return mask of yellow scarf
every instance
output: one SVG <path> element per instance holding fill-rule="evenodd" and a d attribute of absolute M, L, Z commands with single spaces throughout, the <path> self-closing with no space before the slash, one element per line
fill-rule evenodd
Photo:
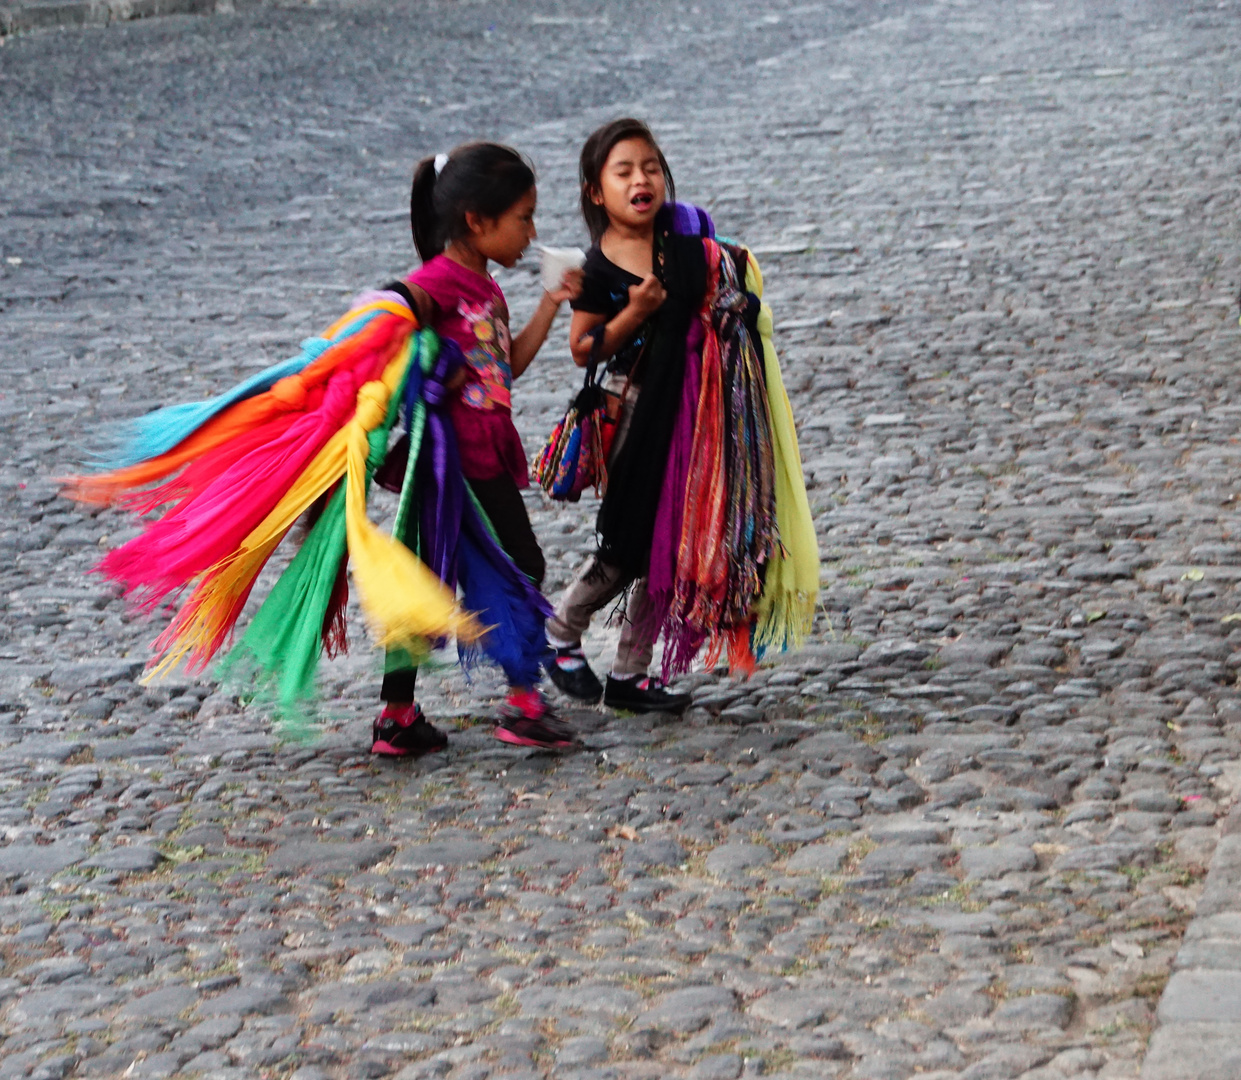
<path fill-rule="evenodd" d="M 770 307 L 763 302 L 758 319 L 770 411 L 776 474 L 776 513 L 781 547 L 767 567 L 763 591 L 755 608 L 757 619 L 754 642 L 756 648 L 792 649 L 801 645 L 812 626 L 820 583 L 820 559 L 817 539 L 806 492 L 792 409 L 784 385 L 772 337 L 773 321 Z M 746 289 L 762 299 L 763 290 L 762 273 L 752 255 L 747 261 Z"/>

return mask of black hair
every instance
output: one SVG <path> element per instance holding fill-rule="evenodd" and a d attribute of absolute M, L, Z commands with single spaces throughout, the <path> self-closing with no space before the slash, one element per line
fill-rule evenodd
<path fill-rule="evenodd" d="M 581 152 L 579 173 L 582 214 L 593 241 L 598 241 L 608 227 L 608 219 L 605 209 L 593 201 L 592 194 L 600 189 L 602 172 L 610 153 L 617 144 L 629 139 L 640 139 L 648 143 L 657 155 L 664 175 L 668 202 L 675 201 L 675 189 L 672 174 L 664 155 L 647 124 L 635 118 L 618 118 L 599 128 L 588 137 Z"/>
<path fill-rule="evenodd" d="M 468 235 L 467 212 L 491 219 L 500 217 L 535 185 L 535 172 L 528 160 L 515 149 L 494 143 L 479 142 L 460 146 L 453 150 L 437 175 L 434 156 L 421 160 L 415 168 L 411 193 L 411 225 L 416 249 L 424 262 L 442 253 L 447 243 Z"/>

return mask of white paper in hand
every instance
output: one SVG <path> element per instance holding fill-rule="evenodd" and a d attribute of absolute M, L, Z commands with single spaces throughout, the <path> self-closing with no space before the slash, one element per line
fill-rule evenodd
<path fill-rule="evenodd" d="M 553 291 L 559 288 L 565 273 L 583 266 L 586 258 L 585 252 L 577 248 L 553 248 L 543 247 L 541 251 L 541 277 L 543 288 L 548 291 Z"/>

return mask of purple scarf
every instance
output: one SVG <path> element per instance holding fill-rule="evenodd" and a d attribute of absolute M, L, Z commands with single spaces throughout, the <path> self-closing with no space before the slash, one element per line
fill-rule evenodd
<path fill-rule="evenodd" d="M 657 639 L 661 630 L 665 631 L 665 671 L 671 670 L 674 654 L 693 656 L 702 644 L 701 636 L 683 623 L 675 627 L 665 626 L 674 591 L 676 567 L 681 536 L 685 493 L 691 455 L 701 381 L 701 355 L 704 333 L 701 321 L 695 318 L 687 333 L 685 370 L 680 400 L 654 526 L 648 581 L 649 610 L 642 632 L 652 640 Z"/>

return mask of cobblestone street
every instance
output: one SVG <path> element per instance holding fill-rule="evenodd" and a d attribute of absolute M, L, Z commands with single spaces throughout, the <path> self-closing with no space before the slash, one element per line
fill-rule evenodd
<path fill-rule="evenodd" d="M 1241 809 L 1241 596 L 1241 348 L 1237 296 L 1241 278 L 1241 2 L 971 0 L 682 5 L 592 0 L 433 3 L 326 0 L 0 37 L 0 1079 L 84 1077 L 724 1080 L 745 1076 L 890 1080 L 1234 1080 L 1241 1075 Z M 475 137 L 511 141 L 536 161 L 542 241 L 585 245 L 576 209 L 576 153 L 593 126 L 627 112 L 651 121 L 684 197 L 762 260 L 824 558 L 823 607 L 810 643 L 743 682 L 706 670 L 684 680 L 696 702 L 683 720 L 564 707 L 586 746 L 560 756 L 505 747 L 490 735 L 501 679 L 445 666 L 419 682 L 424 708 L 451 733 L 449 753 L 411 763 L 369 757 L 381 666 L 356 613 L 351 655 L 323 666 L 321 738 L 284 743 L 243 689 L 183 675 L 143 686 L 148 645 L 164 622 L 135 616 L 88 570 L 134 523 L 59 499 L 53 478 L 76 469 L 100 424 L 215 393 L 291 353 L 344 312 L 351 296 L 409 268 L 408 179 L 415 160 Z M 528 452 L 538 448 L 576 386 L 563 316 L 513 398 Z M 533 489 L 527 496 L 556 596 L 593 545 L 595 500 L 555 505 Z M 498 276 L 520 325 L 537 301 L 536 259 Z M 585 644 L 601 668 L 617 631 L 599 624 Z"/>

